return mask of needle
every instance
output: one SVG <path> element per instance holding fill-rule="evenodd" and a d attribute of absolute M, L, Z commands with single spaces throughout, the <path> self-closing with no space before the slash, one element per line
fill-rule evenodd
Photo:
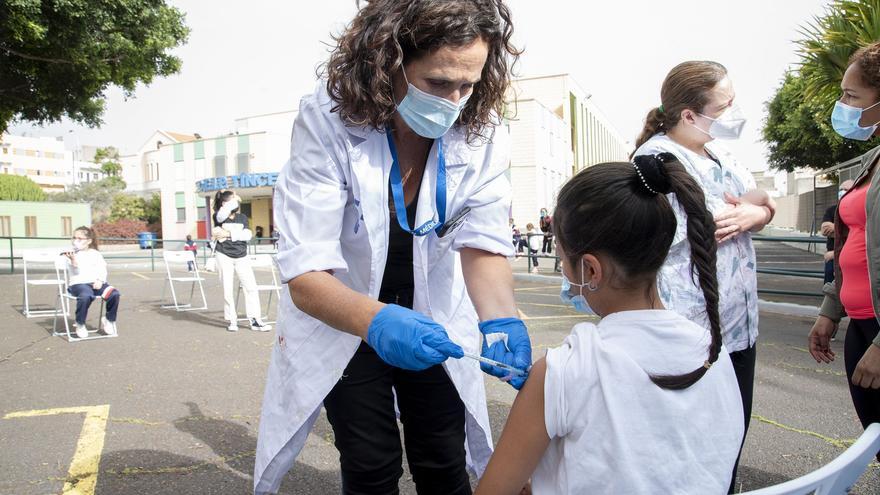
<path fill-rule="evenodd" d="M 526 375 L 526 372 L 522 370 L 503 363 L 468 352 L 464 352 L 464 357 L 470 358 L 478 361 L 498 368 L 507 371 L 513 375 L 520 376 Z"/>

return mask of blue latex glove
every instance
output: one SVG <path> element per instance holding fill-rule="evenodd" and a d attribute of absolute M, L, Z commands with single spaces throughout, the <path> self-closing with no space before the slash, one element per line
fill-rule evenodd
<path fill-rule="evenodd" d="M 484 337 L 481 356 L 507 364 L 528 372 L 532 364 L 530 339 L 524 322 L 517 318 L 501 318 L 480 322 L 479 328 Z M 487 364 L 481 363 L 481 369 L 488 374 L 502 378 L 507 378 L 511 375 L 506 371 Z M 526 381 L 527 375 L 511 377 L 508 381 L 518 391 Z"/>
<path fill-rule="evenodd" d="M 415 311 L 393 304 L 387 304 L 373 319 L 368 329 L 367 342 L 386 363 L 399 368 L 416 371 L 425 369 L 443 362 L 449 357 L 463 358 L 463 349 L 450 340 L 444 328 L 433 320 Z"/>

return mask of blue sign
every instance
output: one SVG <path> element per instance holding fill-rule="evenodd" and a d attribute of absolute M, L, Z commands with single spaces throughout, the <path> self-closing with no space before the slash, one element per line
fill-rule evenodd
<path fill-rule="evenodd" d="M 276 171 L 271 173 L 244 173 L 242 174 L 209 178 L 197 181 L 196 184 L 198 192 L 207 192 L 225 189 L 254 188 L 252 187 L 274 187 L 278 176 Z"/>

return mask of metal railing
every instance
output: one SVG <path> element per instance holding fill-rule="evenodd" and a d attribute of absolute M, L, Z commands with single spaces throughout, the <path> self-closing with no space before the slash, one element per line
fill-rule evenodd
<path fill-rule="evenodd" d="M 813 279 L 824 279 L 824 271 L 804 269 L 779 268 L 769 267 L 763 268 L 759 266 L 755 271 L 760 274 L 777 275 Z M 814 244 L 822 244 L 826 243 L 826 238 L 817 236 L 806 237 L 753 235 L 751 240 L 755 241 L 772 242 Z M 814 291 L 787 290 L 763 288 L 759 287 L 757 292 L 765 294 L 810 297 L 823 297 L 821 290 Z M 554 259 L 554 272 L 560 272 L 560 258 L 554 255 L 534 254 L 523 254 L 527 259 L 527 271 L 532 272 L 532 257 L 543 259 Z M 543 237 L 543 234 L 524 234 L 520 236 L 527 239 L 524 241 L 526 249 L 530 249 L 528 242 L 529 238 L 537 236 Z M 519 253 L 519 245 L 515 248 Z"/>
<path fill-rule="evenodd" d="M 151 271 L 156 271 L 156 260 L 162 261 L 162 254 L 157 252 L 165 249 L 182 250 L 187 241 L 183 239 L 149 239 L 114 237 L 98 237 L 99 246 L 127 244 L 133 249 L 138 249 L 138 254 L 122 252 L 118 253 L 113 250 L 101 250 L 103 257 L 109 262 L 116 260 L 138 260 L 149 261 Z M 0 236 L 0 246 L 8 246 L 8 252 L 0 252 L 0 262 L 9 262 L 9 273 L 15 273 L 16 261 L 22 260 L 21 251 L 28 249 L 44 249 L 61 248 L 70 241 L 70 237 L 38 237 L 16 236 Z M 260 252 L 277 253 L 277 238 L 260 237 L 251 239 L 248 243 L 248 249 L 251 254 L 257 254 L 259 246 L 272 248 Z M 203 263 L 207 260 L 210 250 L 209 246 L 211 239 L 191 239 L 199 247 L 197 257 L 201 258 Z"/>

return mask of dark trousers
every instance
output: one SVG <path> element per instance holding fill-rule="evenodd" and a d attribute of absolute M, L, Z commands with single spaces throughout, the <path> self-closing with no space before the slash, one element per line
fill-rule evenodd
<path fill-rule="evenodd" d="M 529 249 L 529 251 L 531 254 L 532 265 L 535 267 L 539 267 L 539 259 L 537 255 L 538 251 L 537 250 Z"/>
<path fill-rule="evenodd" d="M 548 254 L 552 254 L 553 243 L 554 244 L 552 235 L 545 235 L 543 239 L 542 249 L 542 253 Z"/>
<path fill-rule="evenodd" d="M 439 365 L 417 372 L 404 370 L 388 365 L 366 343 L 362 343 L 344 371 L 343 376 L 324 400 L 324 406 L 335 437 L 335 445 L 339 452 L 342 476 L 342 493 L 346 495 L 399 494 L 398 481 L 402 474 L 402 452 L 394 405 L 395 391 L 404 431 L 404 441 L 409 468 L 419 495 L 470 495 L 471 491 L 466 465 L 465 443 L 465 407 L 445 370 Z"/>
<path fill-rule="evenodd" d="M 754 378 L 756 362 L 756 344 L 751 347 L 740 351 L 731 352 L 729 355 L 732 361 L 740 392 L 743 405 L 744 421 L 744 427 L 743 445 L 748 431 L 752 409 L 754 386 Z M 740 460 L 742 445 L 733 469 L 733 473 L 728 493 L 735 493 L 734 489 L 735 485 L 738 466 Z"/>
<path fill-rule="evenodd" d="M 824 278 L 823 283 L 827 283 L 833 281 L 834 277 L 833 260 L 825 261 L 824 274 Z"/>
<path fill-rule="evenodd" d="M 89 307 L 94 299 L 100 298 L 102 293 L 109 285 L 105 282 L 100 289 L 94 289 L 91 284 L 78 284 L 72 285 L 68 288 L 68 292 L 77 298 L 76 315 L 76 324 L 85 325 L 86 320 Z M 113 290 L 106 302 L 106 316 L 109 321 L 116 322 L 117 311 L 120 297 L 118 290 Z"/>
<path fill-rule="evenodd" d="M 880 389 L 869 389 L 854 385 L 851 380 L 856 367 L 859 361 L 865 353 L 880 330 L 880 326 L 875 318 L 868 319 L 851 319 L 847 329 L 844 346 L 844 359 L 849 388 L 854 407 L 862 424 L 865 428 L 872 423 L 880 422 Z M 880 452 L 877 459 L 880 460 Z"/>

